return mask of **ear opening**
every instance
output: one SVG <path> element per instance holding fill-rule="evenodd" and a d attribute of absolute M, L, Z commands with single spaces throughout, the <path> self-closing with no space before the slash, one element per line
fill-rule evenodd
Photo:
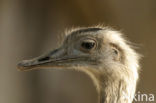
<path fill-rule="evenodd" d="M 123 53 L 121 48 L 117 45 L 113 43 L 110 43 L 111 48 L 113 55 L 113 59 L 114 61 L 118 61 L 122 62 L 123 60 Z"/>

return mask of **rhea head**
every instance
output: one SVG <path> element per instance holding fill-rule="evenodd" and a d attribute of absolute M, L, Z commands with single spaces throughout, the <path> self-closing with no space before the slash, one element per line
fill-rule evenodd
<path fill-rule="evenodd" d="M 114 30 L 107 27 L 87 27 L 85 28 L 78 28 L 74 29 L 67 33 L 66 37 L 64 39 L 63 43 L 56 49 L 48 53 L 33 59 L 29 60 L 25 60 L 19 63 L 18 66 L 19 69 L 24 71 L 29 70 L 43 68 L 54 68 L 69 69 L 73 69 L 85 72 L 86 73 L 90 76 L 94 83 L 96 87 L 96 89 L 99 95 L 99 102 L 102 103 L 131 103 L 135 92 L 136 84 L 138 77 L 138 70 L 139 66 L 138 64 L 139 58 L 138 54 L 134 51 L 127 41 L 125 40 L 120 32 Z"/>

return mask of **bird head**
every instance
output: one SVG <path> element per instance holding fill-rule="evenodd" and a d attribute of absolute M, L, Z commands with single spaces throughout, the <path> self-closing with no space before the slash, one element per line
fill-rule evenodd
<path fill-rule="evenodd" d="M 126 40 L 123 38 L 121 33 L 110 28 L 106 27 L 87 27 L 85 28 L 80 28 L 74 29 L 67 33 L 66 37 L 64 39 L 63 43 L 56 49 L 40 56 L 33 59 L 21 61 L 18 65 L 18 69 L 25 71 L 25 70 L 29 70 L 41 68 L 73 68 L 77 70 L 82 70 L 84 71 L 89 69 L 91 71 L 95 71 L 100 73 L 100 72 L 104 70 L 107 71 L 111 71 L 111 72 L 119 70 L 115 68 L 122 67 L 127 67 L 135 71 L 138 67 L 138 59 L 139 57 L 135 51 L 128 45 Z"/>
<path fill-rule="evenodd" d="M 21 62 L 17 65 L 20 70 L 28 70 L 40 68 L 53 68 L 51 67 L 58 68 L 73 68 L 77 69 L 82 68 L 89 68 L 99 70 L 104 66 L 107 67 L 112 64 L 120 64 L 120 65 L 124 63 L 123 52 L 119 45 L 122 40 L 120 41 L 119 35 L 115 34 L 118 33 L 107 28 L 97 28 L 90 27 L 92 28 L 80 28 L 72 31 L 68 33 L 68 34 L 65 38 L 62 44 L 56 49 L 31 60 L 25 60 Z"/>

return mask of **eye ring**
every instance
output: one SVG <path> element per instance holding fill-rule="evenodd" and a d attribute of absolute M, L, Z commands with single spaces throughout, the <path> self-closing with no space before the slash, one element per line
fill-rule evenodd
<path fill-rule="evenodd" d="M 81 46 L 80 49 L 85 52 L 88 52 L 94 49 L 95 49 L 95 48 L 97 45 L 95 40 L 91 39 L 86 39 L 82 41 L 80 45 Z"/>

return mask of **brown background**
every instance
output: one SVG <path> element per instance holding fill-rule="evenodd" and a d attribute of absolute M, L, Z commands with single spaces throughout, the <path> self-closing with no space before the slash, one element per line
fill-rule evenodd
<path fill-rule="evenodd" d="M 60 35 L 64 30 L 66 28 L 81 26 L 88 26 L 95 25 L 101 23 L 112 26 L 115 28 L 124 32 L 130 40 L 136 43 L 140 46 L 139 52 L 144 55 L 144 57 L 141 62 L 142 68 L 140 75 L 140 81 L 138 85 L 137 91 L 148 94 L 156 94 L 156 64 L 155 60 L 156 56 L 156 11 L 156 0 L 50 0 L 1 0 L 0 3 L 0 103 L 96 103 L 97 97 L 92 81 L 86 75 L 82 73 L 69 70 L 42 70 L 27 72 L 23 72 L 17 71 L 16 66 L 17 62 L 23 59 L 28 59 L 39 55 L 47 51 L 57 47 L 58 35 Z"/>

